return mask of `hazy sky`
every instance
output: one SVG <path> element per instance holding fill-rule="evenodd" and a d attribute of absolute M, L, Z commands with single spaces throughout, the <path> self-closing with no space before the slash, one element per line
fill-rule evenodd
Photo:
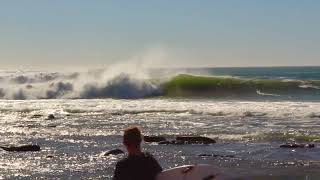
<path fill-rule="evenodd" d="M 0 69 L 11 68 L 83 67 L 96 67 L 107 66 L 111 64 L 132 59 L 141 59 L 155 65 L 190 66 L 261 66 L 294 65 L 320 65 L 320 0 L 170 0 L 38 0 L 1 0 L 0 5 Z"/>

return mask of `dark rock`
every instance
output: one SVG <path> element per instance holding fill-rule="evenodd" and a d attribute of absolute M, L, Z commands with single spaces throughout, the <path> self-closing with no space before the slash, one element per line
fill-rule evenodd
<path fill-rule="evenodd" d="M 55 116 L 53 114 L 49 114 L 46 119 L 48 120 L 55 119 Z"/>
<path fill-rule="evenodd" d="M 160 145 L 179 145 L 186 144 L 182 141 L 179 141 L 174 140 L 170 141 L 161 141 L 157 143 Z"/>
<path fill-rule="evenodd" d="M 44 115 L 39 114 L 35 114 L 30 117 L 31 118 L 39 118 L 43 116 Z"/>
<path fill-rule="evenodd" d="M 292 143 L 288 143 L 286 144 L 280 145 L 280 148 L 314 148 L 315 146 L 315 144 L 304 144 Z"/>
<path fill-rule="evenodd" d="M 251 117 L 254 116 L 252 112 L 247 111 L 242 114 L 247 117 Z"/>
<path fill-rule="evenodd" d="M 39 126 L 38 124 L 27 124 L 26 127 L 29 128 L 35 128 Z"/>
<path fill-rule="evenodd" d="M 176 136 L 176 141 L 179 141 L 184 143 L 185 144 L 213 144 L 217 142 L 213 139 L 207 137 L 195 136 L 178 136 L 177 138 Z"/>
<path fill-rule="evenodd" d="M 312 113 L 308 116 L 311 118 L 320 118 L 320 114 Z"/>
<path fill-rule="evenodd" d="M 125 152 L 120 149 L 112 149 L 114 150 L 110 150 L 105 153 L 104 152 L 104 156 L 114 155 L 123 154 L 125 154 L 123 153 Z"/>
<path fill-rule="evenodd" d="M 197 156 L 202 157 L 214 157 L 229 158 L 233 158 L 236 156 L 232 155 L 225 155 L 211 154 L 200 154 Z"/>
<path fill-rule="evenodd" d="M 28 89 L 32 89 L 34 87 L 31 85 L 26 85 L 27 90 Z"/>
<path fill-rule="evenodd" d="M 161 141 L 157 143 L 160 145 L 166 145 L 171 144 L 172 141 Z"/>
<path fill-rule="evenodd" d="M 157 136 L 144 136 L 144 141 L 149 143 L 150 142 L 160 142 L 165 141 L 167 140 L 163 137 Z"/>
<path fill-rule="evenodd" d="M 52 155 L 47 155 L 46 158 L 54 158 L 54 156 Z"/>
<path fill-rule="evenodd" d="M 51 124 L 46 126 L 49 128 L 53 128 L 57 127 L 57 125 Z"/>
<path fill-rule="evenodd" d="M 0 148 L 1 148 L 6 151 L 15 152 L 20 152 L 35 151 L 39 151 L 41 150 L 39 145 L 21 145 L 19 146 L 10 146 L 6 147 L 0 146 Z"/>

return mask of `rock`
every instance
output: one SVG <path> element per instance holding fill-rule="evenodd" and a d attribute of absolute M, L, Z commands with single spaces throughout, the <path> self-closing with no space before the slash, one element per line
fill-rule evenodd
<path fill-rule="evenodd" d="M 32 89 L 34 87 L 31 85 L 26 85 L 27 90 L 28 89 Z"/>
<path fill-rule="evenodd" d="M 35 128 L 39 126 L 38 124 L 27 124 L 26 127 L 29 128 Z"/>
<path fill-rule="evenodd" d="M 248 111 L 244 112 L 243 115 L 247 117 L 250 117 L 254 116 L 252 112 Z"/>
<path fill-rule="evenodd" d="M 157 143 L 160 145 L 166 145 L 171 144 L 172 141 L 161 141 Z"/>
<path fill-rule="evenodd" d="M 236 156 L 232 155 L 225 155 L 211 154 L 200 154 L 197 156 L 202 157 L 214 157 L 229 158 L 233 158 Z"/>
<path fill-rule="evenodd" d="M 35 151 L 39 151 L 41 150 L 39 145 L 21 145 L 19 146 L 7 146 L 9 147 L 0 146 L 0 148 L 1 148 L 6 151 L 15 152 L 20 152 Z"/>
<path fill-rule="evenodd" d="M 110 150 L 105 153 L 104 152 L 104 156 L 114 155 L 123 154 L 125 154 L 123 153 L 125 152 L 120 149 L 112 149 L 114 150 Z"/>
<path fill-rule="evenodd" d="M 312 113 L 308 116 L 311 118 L 320 118 L 320 114 Z"/>
<path fill-rule="evenodd" d="M 48 120 L 55 119 L 55 116 L 53 114 L 49 114 L 46 119 Z"/>
<path fill-rule="evenodd" d="M 39 114 L 35 114 L 30 117 L 31 118 L 39 118 L 43 116 L 44 115 Z"/>
<path fill-rule="evenodd" d="M 144 136 L 144 141 L 149 143 L 152 142 L 158 142 L 165 141 L 167 140 L 163 137 L 157 136 Z"/>
<path fill-rule="evenodd" d="M 288 143 L 286 144 L 280 145 L 280 148 L 314 148 L 315 146 L 315 144 L 304 144 L 292 143 Z"/>
<path fill-rule="evenodd" d="M 50 124 L 46 126 L 49 128 L 56 128 L 58 126 L 54 124 Z"/>
<path fill-rule="evenodd" d="M 217 142 L 213 139 L 207 137 L 195 136 L 178 136 L 177 138 L 176 136 L 176 141 L 180 141 L 184 143 L 185 144 L 213 144 Z"/>
<path fill-rule="evenodd" d="M 46 158 L 50 158 L 50 159 L 55 157 L 52 155 L 47 155 Z"/>
<path fill-rule="evenodd" d="M 183 141 L 171 140 L 173 141 L 161 141 L 157 143 L 160 145 L 182 145 L 186 143 Z"/>

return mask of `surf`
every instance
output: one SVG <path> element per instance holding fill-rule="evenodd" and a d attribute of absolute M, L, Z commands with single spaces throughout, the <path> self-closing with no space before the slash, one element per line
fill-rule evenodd
<path fill-rule="evenodd" d="M 281 79 L 263 79 L 228 76 L 205 75 L 188 73 L 180 73 L 163 76 L 154 76 L 146 75 L 144 76 L 121 72 L 116 74 L 108 75 L 108 69 L 104 70 L 98 70 L 85 73 L 51 73 L 39 72 L 25 73 L 21 75 L 18 73 L 2 74 L 0 81 L 0 99 L 13 100 L 48 99 L 102 99 L 106 98 L 123 99 L 138 99 L 159 97 L 168 98 L 212 98 L 229 99 L 240 98 L 283 100 L 306 99 L 320 100 L 320 80 L 303 80 Z"/>

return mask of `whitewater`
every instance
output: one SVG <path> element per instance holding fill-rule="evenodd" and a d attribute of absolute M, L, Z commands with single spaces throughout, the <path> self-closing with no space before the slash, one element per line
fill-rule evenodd
<path fill-rule="evenodd" d="M 161 145 L 144 143 L 143 148 L 154 155 L 164 169 L 170 168 L 186 164 L 207 163 L 218 166 L 221 170 L 239 175 L 250 179 L 319 179 L 320 175 L 320 67 L 271 67 L 269 68 L 202 68 L 180 69 L 154 69 L 133 73 L 128 70 L 102 69 L 85 72 L 6 71 L 0 71 L 0 145 L 37 144 L 42 148 L 40 152 L 17 153 L 0 151 L 0 179 L 111 179 L 115 164 L 123 155 L 104 157 L 103 152 L 117 148 L 124 149 L 121 139 L 123 129 L 131 125 L 139 125 L 145 135 L 157 135 L 172 139 L 178 135 L 197 135 L 213 138 L 218 142 L 212 145 Z M 284 149 L 279 146 L 287 142 L 308 143 L 316 144 L 315 148 Z M 199 154 L 213 154 L 217 156 L 199 156 Z M 52 114 L 54 119 L 47 118 Z"/>

